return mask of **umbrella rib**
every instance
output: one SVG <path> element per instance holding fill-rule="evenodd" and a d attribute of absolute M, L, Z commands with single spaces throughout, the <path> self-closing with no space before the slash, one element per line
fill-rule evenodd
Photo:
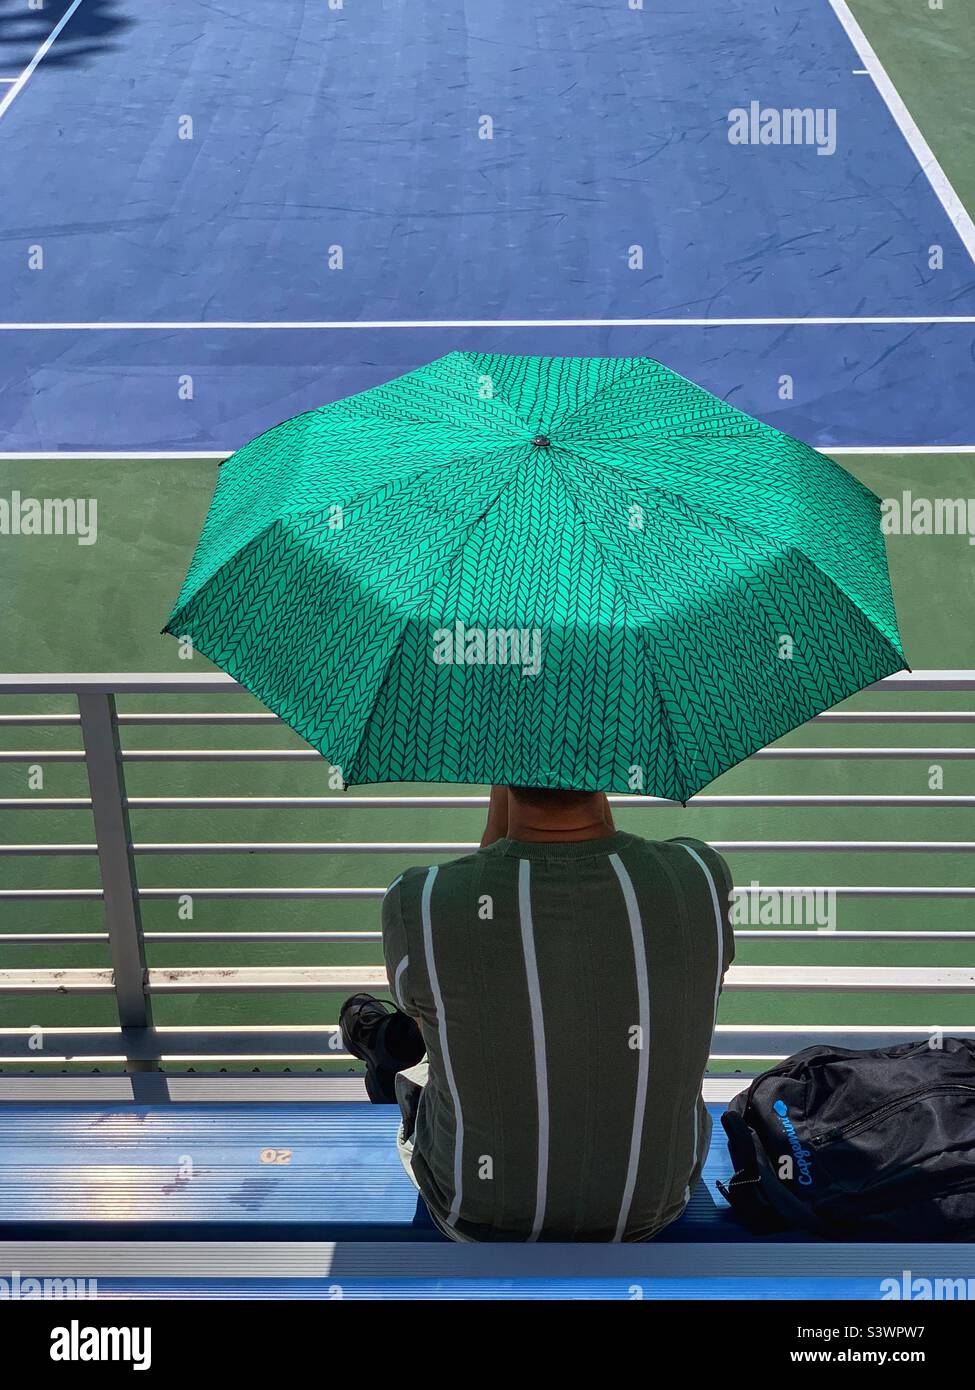
<path fill-rule="evenodd" d="M 414 428 L 418 425 L 463 432 L 470 429 L 470 424 L 452 420 L 445 414 L 437 413 L 427 418 L 420 416 L 408 415 L 397 419 L 387 418 L 372 411 L 362 412 L 340 408 L 347 407 L 348 402 L 341 400 L 321 408 L 324 413 L 336 408 L 348 419 L 354 421 L 365 419 L 381 424 L 383 428 Z M 492 430 L 501 433 L 501 428 L 496 421 L 490 421 Z M 487 423 L 491 418 L 485 414 L 484 419 Z M 465 404 L 461 398 L 458 403 Z M 522 423 L 518 417 L 517 423 Z"/>
<path fill-rule="evenodd" d="M 564 429 L 566 425 L 570 423 L 608 392 L 618 389 L 620 385 L 634 375 L 640 367 L 650 363 L 657 366 L 653 359 L 641 357 L 636 360 L 636 364 L 619 377 L 603 386 L 568 415 L 557 420 L 551 427 L 553 434 Z"/>
<path fill-rule="evenodd" d="M 321 509 L 321 504 L 295 509 L 284 509 L 241 545 L 215 569 L 202 578 L 192 593 L 183 598 L 181 593 L 169 621 L 176 620 L 180 613 L 208 584 L 212 583 L 227 566 L 235 562 L 243 552 L 264 539 L 274 526 L 301 517 L 308 516 Z M 380 479 L 373 486 L 346 499 L 342 505 L 347 507 L 368 500 L 386 486 L 406 487 L 438 468 L 444 468 L 444 463 L 431 462 L 428 467 L 403 475 L 396 479 Z M 477 456 L 479 462 L 496 461 L 498 455 L 517 447 L 516 443 L 503 444 L 491 451 Z M 169 623 L 162 631 L 169 632 Z M 457 458 L 456 463 L 465 461 Z"/>
<path fill-rule="evenodd" d="M 628 597 L 623 587 L 610 571 L 605 550 L 590 529 L 577 499 L 562 470 L 558 469 L 557 473 L 580 524 L 600 556 L 604 571 L 615 593 L 619 595 L 625 611 L 628 607 Z M 649 646 L 643 639 L 641 645 L 647 660 L 663 719 L 667 729 L 669 745 L 673 752 L 673 772 L 675 779 L 680 775 L 680 765 L 676 755 L 679 743 L 660 688 L 655 665 L 652 659 Z M 686 788 L 681 784 L 679 800 L 686 802 Z M 575 452 L 566 449 L 562 445 L 562 452 Z M 699 756 L 700 750 L 695 747 L 695 755 Z"/>
<path fill-rule="evenodd" d="M 402 475 L 395 480 L 381 479 L 371 488 L 347 498 L 341 505 L 348 507 L 367 500 L 372 497 L 384 487 L 393 483 L 407 487 L 433 472 L 471 462 L 471 456 L 456 457 L 446 461 L 433 461 L 411 473 Z M 496 448 L 473 455 L 477 463 L 496 462 L 498 456 L 520 446 L 522 441 L 516 440 L 509 443 L 498 444 Z M 321 504 L 283 511 L 277 519 L 282 521 L 310 515 L 321 509 Z"/>
<path fill-rule="evenodd" d="M 517 422 L 528 434 L 532 431 L 529 422 L 525 421 L 509 399 L 506 394 L 500 393 L 496 393 L 494 398 L 502 400 L 506 406 L 511 412 Z M 473 366 L 472 360 L 474 356 L 481 356 L 484 354 L 474 354 L 466 350 L 462 350 L 460 354 L 465 360 L 469 364 Z"/>
<path fill-rule="evenodd" d="M 784 544 L 782 538 L 770 533 L 757 523 L 740 521 L 723 511 L 707 505 L 690 501 L 683 492 L 661 485 L 642 480 L 640 485 L 669 497 L 677 499 L 694 512 L 718 519 L 746 534 L 754 534 L 771 546 L 783 548 Z M 844 597 L 876 626 L 875 620 L 865 613 L 860 601 L 850 594 L 839 580 L 829 574 L 797 543 L 789 541 L 786 548 L 801 556 L 804 561 L 843 593 Z M 632 483 L 633 475 L 611 462 L 600 459 L 599 468 L 613 473 L 622 479 Z M 564 450 L 573 454 L 584 464 L 591 464 L 581 452 L 563 445 Z M 891 643 L 891 648 L 897 655 L 901 654 Z"/>
<path fill-rule="evenodd" d="M 388 682 L 393 661 L 402 646 L 410 620 L 422 600 L 418 597 L 410 606 L 398 637 L 389 654 L 381 681 L 377 685 L 373 702 L 368 715 L 362 724 L 361 730 L 355 749 L 349 762 L 349 773 L 353 770 L 367 734 L 381 696 Z M 518 475 L 518 469 L 514 468 L 511 475 L 497 490 L 470 524 L 465 533 L 448 559 L 444 561 L 432 575 L 424 596 L 427 597 L 443 574 L 454 566 L 476 527 L 482 524 L 485 518 L 494 507 L 503 493 L 512 486 Z M 347 781 L 345 785 L 356 785 Z"/>
<path fill-rule="evenodd" d="M 903 654 L 886 635 L 878 629 L 876 623 L 865 614 L 857 601 L 849 595 L 841 585 L 818 566 L 800 546 L 790 543 L 788 549 L 803 559 L 811 568 L 824 577 L 827 582 L 834 585 L 849 603 L 869 621 L 885 644 L 894 660 L 902 664 L 892 669 L 904 669 L 906 665 Z M 564 485 L 568 496 L 580 521 L 600 555 L 605 557 L 606 552 L 599 542 L 598 538 L 594 536 L 586 523 L 584 514 L 569 483 L 566 479 L 563 470 L 559 469 L 558 474 Z M 671 736 L 671 746 L 676 749 L 678 745 L 673 733 L 673 727 L 663 700 L 661 696 L 660 705 Z M 789 725 L 775 735 L 765 743 L 774 742 L 792 729 L 793 725 Z M 840 703 L 859 690 L 863 689 L 863 685 L 858 685 L 847 694 L 840 697 L 834 704 Z M 736 526 L 739 524 L 726 517 L 721 513 L 711 511 L 709 515 L 721 517 L 732 525 Z M 612 576 L 608 575 L 615 589 L 623 595 L 625 603 L 625 594 L 621 587 Z M 585 462 L 576 450 L 570 450 L 562 445 L 562 452 L 571 454 Z M 655 671 L 648 645 L 644 642 L 644 649 L 647 653 L 650 666 Z M 701 750 L 694 744 L 694 752 L 700 757 Z M 659 684 L 654 674 L 654 683 L 659 695 Z M 712 777 L 703 786 L 710 785 L 717 777 Z M 686 803 L 687 795 L 683 793 L 680 799 Z M 739 762 L 744 761 L 751 754 L 746 754 Z M 723 772 L 730 769 L 726 768 L 716 776 L 723 775 Z M 692 795 L 704 787 L 695 789 Z M 707 508 L 700 509 L 708 513 Z M 706 766 L 706 760 L 703 760 L 702 764 Z M 682 789 L 686 794 L 687 787 Z M 759 747 L 766 745 L 761 743 Z"/>

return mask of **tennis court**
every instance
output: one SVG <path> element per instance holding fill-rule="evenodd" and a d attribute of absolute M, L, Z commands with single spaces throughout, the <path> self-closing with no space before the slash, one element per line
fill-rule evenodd
<path fill-rule="evenodd" d="M 403 0 L 231 3 L 51 0 L 40 10 L 0 0 L 0 499 L 73 499 L 74 533 L 0 535 L 6 672 L 179 674 L 213 670 L 160 635 L 199 532 L 222 458 L 271 424 L 456 351 L 655 357 L 739 407 L 832 455 L 892 506 L 888 554 L 902 634 L 912 670 L 968 675 L 939 688 L 863 694 L 776 745 L 791 755 L 749 759 L 688 805 L 621 805 L 620 828 L 724 843 L 738 884 L 840 887 L 830 921 L 745 920 L 736 965 L 971 969 L 975 785 L 971 676 L 975 668 L 975 109 L 969 83 L 974 38 L 959 5 L 938 12 L 905 0 L 793 0 L 782 6 L 707 1 L 404 5 Z M 150 968 L 376 966 L 377 897 L 303 897 L 300 890 L 382 888 L 409 864 L 451 858 L 482 833 L 484 807 L 448 802 L 484 788 L 393 786 L 342 793 L 318 758 L 201 755 L 247 750 L 299 755 L 304 746 L 246 696 L 120 694 L 121 731 L 136 857 Z M 2 971 L 100 970 L 111 965 L 75 700 L 22 691 L 5 679 L 0 721 Z M 971 991 L 747 991 L 723 995 L 722 1025 L 975 1030 Z M 112 993 L 2 993 L 3 1073 L 119 1071 L 123 1064 L 24 1054 L 28 1028 L 115 1028 Z M 341 995 L 292 988 L 285 993 L 161 992 L 154 1022 L 188 1028 L 333 1024 Z M 325 1047 L 312 1061 L 221 1061 L 221 1069 L 347 1070 Z M 799 141 L 782 139 L 789 110 L 810 111 Z M 446 804 L 385 805 L 385 800 L 445 796 Z M 727 1052 L 716 1072 L 750 1066 Z"/>

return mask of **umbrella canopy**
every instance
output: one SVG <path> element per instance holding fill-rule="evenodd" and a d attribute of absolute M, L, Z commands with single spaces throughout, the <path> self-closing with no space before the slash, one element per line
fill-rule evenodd
<path fill-rule="evenodd" d="M 637 792 L 683 800 L 757 749 L 868 684 L 904 667 L 875 495 L 845 470 L 811 448 L 751 418 L 653 360 L 497 356 L 455 352 L 398 379 L 289 420 L 247 444 L 223 464 L 206 524 L 166 631 L 191 642 L 322 752 L 349 785 L 390 781 L 497 783 Z"/>

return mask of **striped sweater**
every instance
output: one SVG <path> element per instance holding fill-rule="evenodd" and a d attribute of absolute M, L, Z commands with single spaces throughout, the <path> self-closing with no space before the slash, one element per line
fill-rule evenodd
<path fill-rule="evenodd" d="M 383 940 L 390 988 L 399 1006 L 419 1022 L 430 1070 L 417 1117 L 412 1168 L 436 1223 L 458 1240 L 644 1240 L 679 1215 L 701 1170 L 711 1129 L 701 1092 L 722 978 L 735 953 L 728 909 L 731 877 L 724 860 L 704 843 L 684 838 L 654 842 L 621 832 L 585 842 L 519 843 L 506 839 L 445 865 L 410 869 L 392 885 L 383 903 Z"/>

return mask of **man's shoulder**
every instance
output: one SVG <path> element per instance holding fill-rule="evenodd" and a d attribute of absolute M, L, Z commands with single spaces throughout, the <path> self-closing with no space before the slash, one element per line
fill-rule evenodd
<path fill-rule="evenodd" d="M 395 895 L 402 902 L 417 901 L 428 883 L 442 888 L 446 885 L 469 881 L 471 868 L 479 861 L 479 852 L 473 852 L 441 864 L 431 865 L 414 865 L 403 871 L 387 888 L 384 900 L 388 900 Z"/>
<path fill-rule="evenodd" d="M 698 851 L 709 848 L 706 843 L 690 836 L 681 836 L 664 839 L 657 839 L 631 834 L 630 843 L 626 848 L 633 852 L 641 852 L 653 855 L 665 854 L 670 855 L 685 853 L 688 848 Z"/>
<path fill-rule="evenodd" d="M 633 835 L 631 843 L 624 852 L 624 858 L 628 854 L 644 858 L 650 864 L 658 865 L 662 859 L 670 869 L 682 877 L 699 873 L 702 866 L 710 870 L 719 870 L 723 873 L 727 872 L 727 866 L 719 852 L 706 842 L 691 836 L 680 836 L 662 840 L 655 840 Z"/>

